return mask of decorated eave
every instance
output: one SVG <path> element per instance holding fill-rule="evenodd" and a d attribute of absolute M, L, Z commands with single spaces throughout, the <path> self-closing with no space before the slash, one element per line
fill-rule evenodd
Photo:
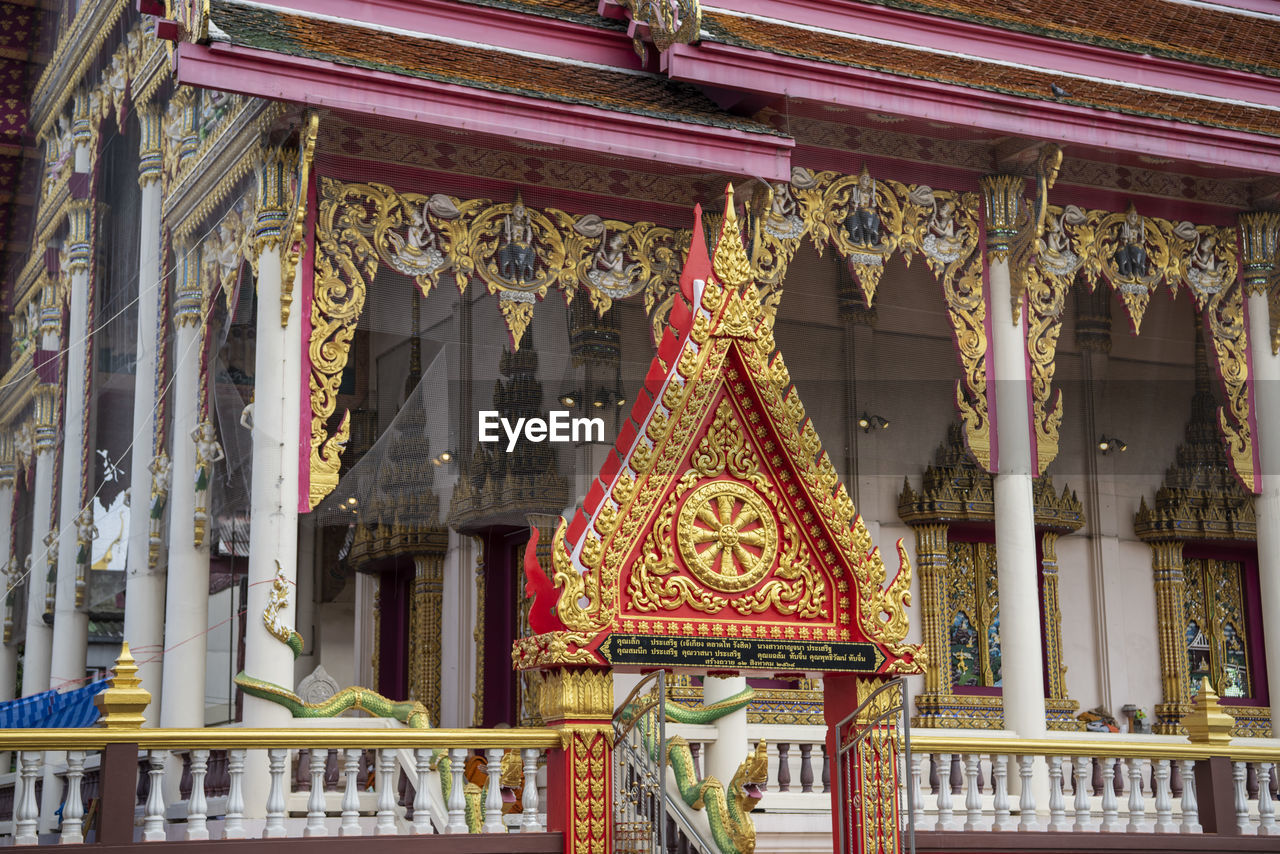
<path fill-rule="evenodd" d="M 725 671 L 915 673 L 923 670 L 924 653 L 906 642 L 911 567 L 899 541 L 899 570 L 886 590 L 886 568 L 807 416 L 773 337 L 777 290 L 768 298 L 755 285 L 742 241 L 730 187 L 714 261 L 708 258 L 698 211 L 693 244 L 680 281 L 684 301 L 678 300 L 631 415 L 580 508 L 554 532 L 551 579 L 542 574 L 531 546 L 526 559 L 534 636 L 517 641 L 512 657 L 519 668 L 572 664 L 622 667 L 679 666 L 695 654 L 702 666 Z"/>
<path fill-rule="evenodd" d="M 354 115 L 372 116 L 577 150 L 595 156 L 605 154 L 700 171 L 722 171 L 782 181 L 789 173 L 793 139 L 763 123 L 726 113 L 696 87 L 636 68 L 628 43 L 615 28 L 517 13 L 509 9 L 429 0 L 417 4 L 365 4 L 361 21 L 351 20 L 349 5 L 338 0 L 268 6 L 234 0 L 213 0 L 202 7 L 185 4 L 165 32 L 178 39 L 175 73 L 179 83 L 265 98 L 323 107 Z"/>

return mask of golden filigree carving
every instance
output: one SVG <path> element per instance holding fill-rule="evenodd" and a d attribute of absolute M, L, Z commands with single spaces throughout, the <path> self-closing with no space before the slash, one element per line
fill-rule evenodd
<path fill-rule="evenodd" d="M 1238 215 L 1238 227 L 1240 235 L 1242 278 L 1246 296 L 1267 294 L 1272 354 L 1280 354 L 1280 272 L 1280 265 L 1276 265 L 1277 251 L 1280 247 L 1280 212 L 1270 211 L 1253 211 Z"/>
<path fill-rule="evenodd" d="M 659 53 L 663 53 L 676 43 L 690 44 L 698 38 L 701 24 L 701 12 L 699 0 L 671 0 L 667 2 L 657 3 L 650 0 L 617 0 L 628 12 L 635 25 L 643 25 L 643 29 L 638 26 L 632 38 L 633 48 L 642 61 L 647 62 L 647 48 L 641 33 L 646 31 Z"/>
<path fill-rule="evenodd" d="M 829 239 L 847 262 L 852 273 L 861 286 L 868 307 L 872 304 L 885 262 L 899 246 L 904 232 L 904 215 L 909 204 L 910 188 L 897 182 L 873 178 L 865 166 L 859 175 L 832 176 L 828 172 L 821 176 L 828 179 L 823 198 L 823 212 L 821 237 Z"/>
<path fill-rule="evenodd" d="M 311 508 L 316 507 L 320 501 L 337 487 L 340 478 L 341 454 L 350 437 L 350 412 L 346 411 L 336 431 L 325 439 L 318 448 L 313 442 L 310 464 L 309 499 Z"/>
<path fill-rule="evenodd" d="M 1261 479 L 1256 467 L 1250 414 L 1249 381 L 1249 348 L 1243 310 L 1244 297 L 1241 287 L 1233 278 L 1224 290 L 1210 297 L 1203 313 L 1207 323 L 1221 381 L 1226 391 L 1227 405 L 1218 408 L 1217 419 L 1232 471 L 1247 491 L 1257 494 L 1261 492 Z"/>
<path fill-rule="evenodd" d="M 605 669 L 582 669 L 554 668 L 546 671 L 539 697 L 539 710 L 543 720 L 552 725 L 569 721 L 598 720 L 611 720 L 614 709 L 613 684 L 612 671 Z"/>

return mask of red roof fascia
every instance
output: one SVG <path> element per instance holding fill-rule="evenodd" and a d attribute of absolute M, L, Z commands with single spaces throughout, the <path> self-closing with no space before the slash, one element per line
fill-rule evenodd
<path fill-rule="evenodd" d="M 744 91 L 758 92 L 988 129 L 997 133 L 1052 140 L 1071 145 L 1130 152 L 1267 173 L 1280 173 L 1280 138 L 1169 120 L 1023 98 L 1006 94 L 704 41 L 695 46 L 673 45 L 664 55 L 665 70 L 672 79 Z"/>
<path fill-rule="evenodd" d="M 440 82 L 220 43 L 201 45 L 182 43 L 178 48 L 176 75 L 179 83 L 322 107 L 354 114 L 391 117 L 452 129 L 508 136 L 573 149 L 780 181 L 789 179 L 791 138 L 654 118 Z"/>
<path fill-rule="evenodd" d="M 765 18 L 981 58 L 1017 63 L 1051 72 L 1056 71 L 1280 107 L 1280 80 L 1262 75 L 1157 56 L 1129 52 L 992 27 L 959 20 L 864 3 L 833 3 L 828 0 L 726 0 L 716 6 L 755 17 Z"/>

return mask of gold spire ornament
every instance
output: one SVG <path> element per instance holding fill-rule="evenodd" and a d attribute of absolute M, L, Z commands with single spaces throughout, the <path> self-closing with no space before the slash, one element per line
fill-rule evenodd
<path fill-rule="evenodd" d="M 110 688 L 94 696 L 94 705 L 99 709 L 101 716 L 96 725 L 115 730 L 140 729 L 144 723 L 143 713 L 151 701 L 150 692 L 141 687 L 141 680 L 136 676 L 138 668 L 130 652 L 128 643 L 124 642 L 114 667 L 114 675 L 110 681 Z"/>
<path fill-rule="evenodd" d="M 735 207 L 733 185 L 729 184 L 726 189 L 725 211 L 721 227 L 721 232 L 715 247 L 713 262 L 713 271 L 716 278 L 721 284 L 733 288 L 739 288 L 752 280 L 750 260 L 742 243 L 741 234 Z"/>

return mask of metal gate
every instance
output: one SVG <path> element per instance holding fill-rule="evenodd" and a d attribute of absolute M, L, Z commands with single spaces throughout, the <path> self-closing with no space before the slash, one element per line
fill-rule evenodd
<path fill-rule="evenodd" d="M 652 854 L 666 851 L 667 817 L 665 783 L 666 746 L 665 719 L 666 692 L 665 671 L 660 670 L 646 675 L 635 687 L 614 714 L 613 723 L 615 737 L 613 782 L 614 850 L 620 854 Z"/>
<path fill-rule="evenodd" d="M 839 809 L 831 818 L 837 827 L 838 854 L 899 854 L 904 850 L 915 854 L 912 793 L 905 767 L 910 751 L 907 684 L 904 679 L 895 679 L 877 688 L 851 714 L 837 725 L 837 790 Z"/>

